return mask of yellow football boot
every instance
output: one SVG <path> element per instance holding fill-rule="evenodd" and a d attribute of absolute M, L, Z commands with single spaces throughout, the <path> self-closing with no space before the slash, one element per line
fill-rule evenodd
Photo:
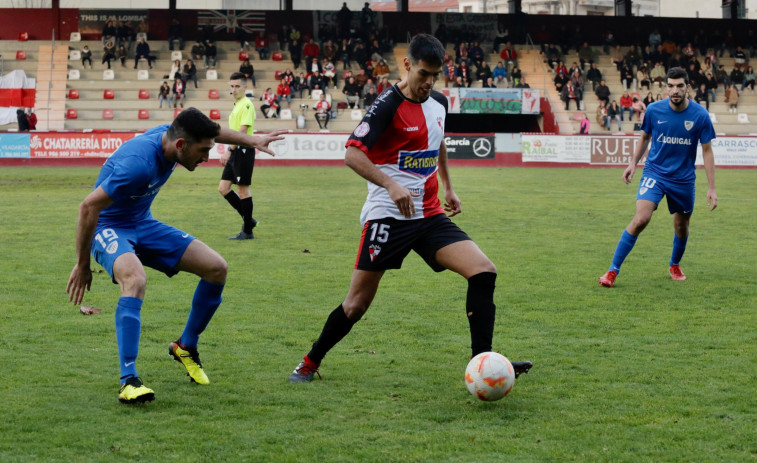
<path fill-rule="evenodd" d="M 208 378 L 203 369 L 197 349 L 185 347 L 178 341 L 171 342 L 169 346 L 169 354 L 177 361 L 183 364 L 187 371 L 187 375 L 191 378 L 191 380 L 199 384 L 206 385 L 210 383 Z"/>
<path fill-rule="evenodd" d="M 121 386 L 119 393 L 119 401 L 123 403 L 128 404 L 151 402 L 154 400 L 154 391 L 144 386 L 140 378 L 138 377 L 130 377 Z"/>

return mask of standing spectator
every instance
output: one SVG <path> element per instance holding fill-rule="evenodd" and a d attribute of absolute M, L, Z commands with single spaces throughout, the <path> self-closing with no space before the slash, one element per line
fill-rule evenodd
<path fill-rule="evenodd" d="M 622 131 L 622 121 L 620 113 L 621 110 L 617 103 L 614 99 L 610 104 L 610 105 L 607 109 L 607 129 L 611 131 L 611 125 L 613 120 L 617 121 L 618 127 L 618 131 Z"/>
<path fill-rule="evenodd" d="M 350 24 L 352 19 L 352 15 L 351 10 L 347 7 L 347 3 L 343 2 L 341 9 L 337 13 L 338 32 L 340 37 L 348 37 L 350 33 Z"/>
<path fill-rule="evenodd" d="M 152 68 L 152 63 L 154 60 L 156 58 L 150 55 L 150 49 L 149 44 L 142 37 L 136 47 L 136 53 L 134 65 L 134 69 L 137 69 L 137 66 L 140 59 L 144 59 L 148 61 L 148 65 L 151 70 Z"/>
<path fill-rule="evenodd" d="M 85 44 L 81 53 L 81 57 L 82 67 L 86 69 L 85 62 L 88 61 L 90 66 L 90 69 L 92 69 L 92 53 L 88 46 L 88 45 Z"/>
<path fill-rule="evenodd" d="M 590 65 L 594 64 L 596 60 L 596 54 L 591 46 L 588 45 L 588 42 L 584 42 L 582 46 L 578 51 L 578 55 L 581 65 L 581 69 L 584 70 L 587 63 Z"/>
<path fill-rule="evenodd" d="M 167 107 L 170 107 L 170 103 L 169 99 L 170 97 L 171 87 L 167 83 L 167 81 L 163 81 L 162 85 L 159 88 L 158 96 L 159 98 L 159 107 L 161 110 L 164 102 L 166 103 Z"/>
<path fill-rule="evenodd" d="M 295 70 L 300 66 L 302 57 L 302 47 L 298 40 L 294 40 L 290 43 L 289 50 L 290 56 Z"/>
<path fill-rule="evenodd" d="M 117 27 L 113 19 L 108 19 L 104 25 L 101 37 L 103 47 L 108 41 L 117 41 Z"/>
<path fill-rule="evenodd" d="M 349 77 L 345 83 L 343 90 L 343 92 L 345 95 L 346 102 L 348 103 L 349 107 L 353 109 L 358 107 L 360 100 L 359 88 L 356 82 L 354 77 Z"/>
<path fill-rule="evenodd" d="M 497 28 L 493 42 L 492 53 L 499 54 L 500 52 L 499 48 L 501 44 L 507 43 L 509 38 L 509 31 L 502 22 L 499 22 Z M 446 49 L 446 42 L 442 42 L 445 46 Z"/>
<path fill-rule="evenodd" d="M 721 84 L 725 87 L 723 88 L 728 88 L 731 82 L 728 73 L 727 73 L 723 64 L 720 64 L 715 72 L 714 77 L 719 86 Z"/>
<path fill-rule="evenodd" d="M 582 114 L 582 120 L 580 121 L 579 134 L 589 134 L 590 128 L 590 121 L 586 113 L 584 111 Z"/>
<path fill-rule="evenodd" d="M 179 40 L 179 50 L 184 50 L 185 42 L 183 36 L 182 27 L 178 19 L 174 18 L 171 23 L 168 29 L 168 38 L 169 50 L 172 51 L 175 49 L 173 44 L 175 40 Z"/>
<path fill-rule="evenodd" d="M 19 132 L 25 132 L 30 130 L 29 122 L 26 114 L 23 109 L 20 108 L 16 110 L 18 129 Z"/>
<path fill-rule="evenodd" d="M 117 56 L 120 61 L 122 65 L 123 68 L 127 65 L 125 63 L 128 56 L 128 52 L 126 47 L 122 44 L 124 43 L 120 44 L 117 50 Z"/>
<path fill-rule="evenodd" d="M 633 97 L 632 102 L 632 107 L 633 115 L 636 115 L 637 121 L 642 122 L 646 109 L 646 105 L 640 100 L 636 97 Z M 629 116 L 629 120 L 631 120 L 630 118 Z"/>
<path fill-rule="evenodd" d="M 205 48 L 204 52 L 205 58 L 204 56 L 205 68 L 209 68 L 214 69 L 216 65 L 217 61 L 217 47 L 213 41 L 208 41 Z"/>
<path fill-rule="evenodd" d="M 583 85 L 583 81 L 580 74 L 578 70 L 573 72 L 570 78 L 570 81 L 575 89 L 578 97 L 578 101 L 582 101 L 583 99 L 584 90 Z"/>
<path fill-rule="evenodd" d="M 725 91 L 725 103 L 729 105 L 729 113 L 737 113 L 738 109 L 739 97 L 739 92 L 733 81 Z"/>
<path fill-rule="evenodd" d="M 343 70 L 351 69 L 350 59 L 351 61 L 352 50 L 351 39 L 347 38 L 343 38 L 337 52 L 340 60 L 343 62 Z"/>
<path fill-rule="evenodd" d="M 317 44 L 316 45 L 312 37 L 308 42 L 303 48 L 302 54 L 307 64 L 314 58 L 318 59 L 320 54 L 320 50 Z"/>
<path fill-rule="evenodd" d="M 103 55 L 101 64 L 105 64 L 107 61 L 107 68 L 111 70 L 111 60 L 116 60 L 116 56 L 115 41 L 108 41 L 104 47 Z"/>
<path fill-rule="evenodd" d="M 29 128 L 29 130 L 36 130 L 37 121 L 37 117 L 34 111 L 34 108 L 30 107 L 26 109 L 26 111 Z"/>
<path fill-rule="evenodd" d="M 255 39 L 255 49 L 258 53 L 261 60 L 265 60 L 268 59 L 269 51 L 269 44 L 268 40 L 265 36 L 265 32 L 259 32 Z"/>
<path fill-rule="evenodd" d="M 186 87 L 179 74 L 175 78 L 174 83 L 172 89 L 173 97 L 173 108 L 177 108 L 177 102 L 183 109 L 185 97 Z"/>
<path fill-rule="evenodd" d="M 295 41 L 297 41 L 300 45 L 300 50 L 302 41 L 301 37 L 301 33 L 294 25 L 290 25 L 289 40 L 290 46 Z"/>
<path fill-rule="evenodd" d="M 330 118 L 330 114 L 331 106 L 326 99 L 326 95 L 322 93 L 319 100 L 313 107 L 315 114 L 315 119 L 318 124 L 320 129 L 327 129 L 328 122 Z"/>
<path fill-rule="evenodd" d="M 388 78 L 390 73 L 390 69 L 384 60 L 380 60 L 377 65 L 374 69 L 372 74 L 375 80 L 378 81 L 384 78 Z"/>
<path fill-rule="evenodd" d="M 746 71 L 744 75 L 744 83 L 742 87 L 742 92 L 744 88 L 749 87 L 752 93 L 754 90 L 756 76 L 752 66 L 748 66 Z"/>
<path fill-rule="evenodd" d="M 278 117 L 280 109 L 277 103 L 277 95 L 273 92 L 271 88 L 267 88 L 264 93 L 259 100 L 263 101 L 263 105 L 261 106 L 261 110 L 265 118 L 274 117 Z"/>
<path fill-rule="evenodd" d="M 552 43 L 550 43 L 547 48 L 545 52 L 545 57 L 550 68 L 554 70 L 556 66 L 562 59 L 562 55 L 559 49 Z M 501 52 L 500 57 L 504 56 Z M 503 60 L 508 61 L 504 57 Z"/>
<path fill-rule="evenodd" d="M 602 80 L 595 90 L 595 94 L 599 100 L 604 102 L 607 105 L 609 105 L 609 98 L 611 93 L 609 88 L 604 80 Z"/>
<path fill-rule="evenodd" d="M 203 61 L 205 48 L 199 40 L 192 46 L 190 53 L 191 56 L 194 61 L 200 62 Z"/>
<path fill-rule="evenodd" d="M 370 8 L 369 2 L 365 2 L 363 7 L 361 11 L 361 27 L 363 32 L 366 33 L 374 26 L 375 22 L 375 13 Z"/>
<path fill-rule="evenodd" d="M 281 105 L 282 100 L 286 100 L 289 108 L 291 105 L 291 89 L 286 79 L 282 78 L 277 88 L 277 102 Z"/>
<path fill-rule="evenodd" d="M 627 90 L 623 92 L 620 98 L 620 111 L 621 121 L 625 120 L 624 117 L 624 113 L 627 112 L 629 113 L 629 122 L 633 114 L 632 104 L 633 104 L 632 99 Z"/>
<path fill-rule="evenodd" d="M 252 83 L 252 89 L 256 88 L 256 81 L 254 72 L 254 68 L 249 59 L 245 59 L 240 66 L 239 71 L 245 75 L 245 79 Z"/>
<path fill-rule="evenodd" d="M 126 51 L 130 51 L 134 38 L 135 34 L 130 22 L 124 20 L 118 27 L 117 32 L 117 36 L 119 48 L 123 44 Z"/>
<path fill-rule="evenodd" d="M 194 63 L 191 59 L 187 59 L 183 67 L 182 72 L 182 80 L 187 83 L 190 79 L 194 82 L 195 88 L 198 88 L 197 68 Z"/>
<path fill-rule="evenodd" d="M 695 95 L 694 100 L 701 105 L 704 105 L 709 112 L 709 99 L 707 90 L 707 86 L 705 83 L 701 83 Z"/>
<path fill-rule="evenodd" d="M 658 30 L 655 29 L 649 34 L 648 41 L 649 44 L 653 49 L 662 44 L 662 39 L 660 34 Z"/>
<path fill-rule="evenodd" d="M 590 81 L 592 84 L 592 90 L 595 90 L 597 86 L 603 79 L 602 73 L 598 68 L 596 63 L 592 63 L 590 68 L 587 73 L 587 81 Z"/>

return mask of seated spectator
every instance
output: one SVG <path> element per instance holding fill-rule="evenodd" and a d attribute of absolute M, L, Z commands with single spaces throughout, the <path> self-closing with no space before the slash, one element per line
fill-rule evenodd
<path fill-rule="evenodd" d="M 455 81 L 457 76 L 457 66 L 453 60 L 449 59 L 446 63 L 443 69 L 445 81 L 445 87 L 448 87 L 449 83 Z"/>
<path fill-rule="evenodd" d="M 181 75 L 182 66 L 179 60 L 175 60 L 173 61 L 171 69 L 168 74 L 167 77 L 164 76 L 164 77 L 172 80 Z"/>
<path fill-rule="evenodd" d="M 742 87 L 742 90 L 748 86 L 753 93 L 755 84 L 756 76 L 752 66 L 748 66 L 746 71 L 744 74 L 744 83 Z"/>
<path fill-rule="evenodd" d="M 184 82 L 188 82 L 190 80 L 194 81 L 195 88 L 198 88 L 197 68 L 191 59 L 187 59 L 182 69 L 181 77 Z"/>
<path fill-rule="evenodd" d="M 722 84 L 726 89 L 730 85 L 731 81 L 729 76 L 725 69 L 724 65 L 720 64 L 715 72 L 714 77 L 716 81 L 719 85 Z"/>
<path fill-rule="evenodd" d="M 738 113 L 739 93 L 733 81 L 725 91 L 725 103 L 729 105 L 729 113 Z"/>
<path fill-rule="evenodd" d="M 245 75 L 246 79 L 252 83 L 253 89 L 256 87 L 256 81 L 255 77 L 254 68 L 249 59 L 245 59 L 240 66 L 239 71 Z"/>
<path fill-rule="evenodd" d="M 291 89 L 286 79 L 287 78 L 282 78 L 277 88 L 277 103 L 281 104 L 284 99 L 288 102 L 288 107 L 291 107 Z"/>
<path fill-rule="evenodd" d="M 191 49 L 190 54 L 193 60 L 200 62 L 203 60 L 205 48 L 198 39 L 194 44 Z"/>
<path fill-rule="evenodd" d="M 507 72 L 504 66 L 502 61 L 499 61 L 495 67 L 492 72 L 492 76 L 495 81 L 497 85 L 504 83 L 506 86 L 507 82 Z"/>
<path fill-rule="evenodd" d="M 378 40 L 373 40 L 368 48 L 368 54 L 371 60 L 378 61 L 383 60 L 382 49 L 380 45 Z"/>
<path fill-rule="evenodd" d="M 377 93 L 377 87 L 373 80 L 374 79 L 368 78 L 365 83 L 360 90 L 361 97 L 363 97 L 363 99 L 368 92 L 372 87 Z"/>
<path fill-rule="evenodd" d="M 465 85 L 461 76 L 456 76 L 455 80 L 452 86 L 454 88 L 465 88 Z"/>
<path fill-rule="evenodd" d="M 595 90 L 595 94 L 599 100 L 604 102 L 607 105 L 609 105 L 609 98 L 611 93 L 609 88 L 604 80 L 602 80 Z"/>
<path fill-rule="evenodd" d="M 328 122 L 330 117 L 331 106 L 326 99 L 326 95 L 321 93 L 319 101 L 313 106 L 315 113 L 315 119 L 318 124 L 320 129 L 327 129 Z"/>
<path fill-rule="evenodd" d="M 705 57 L 704 62 L 702 69 L 705 75 L 708 73 L 710 73 L 714 72 L 713 66 L 711 61 L 709 57 Z"/>
<path fill-rule="evenodd" d="M 641 65 L 647 67 L 648 69 L 652 67 L 656 59 L 656 54 L 651 46 L 647 45 L 643 49 L 641 53 L 642 61 Z"/>
<path fill-rule="evenodd" d="M 107 61 L 107 68 L 111 70 L 111 60 L 116 60 L 116 52 L 115 45 L 114 41 L 108 41 L 105 45 L 103 53 L 102 62 L 101 64 L 105 64 Z"/>
<path fill-rule="evenodd" d="M 510 73 L 511 82 L 515 88 L 530 88 L 528 87 L 519 87 L 519 85 L 523 79 L 522 74 L 522 73 L 519 67 L 515 66 Z"/>
<path fill-rule="evenodd" d="M 636 115 L 637 121 L 641 122 L 643 120 L 644 114 L 646 110 L 646 105 L 640 100 L 636 97 L 632 97 L 632 107 L 633 115 Z M 631 120 L 630 118 L 629 116 L 629 120 Z"/>
<path fill-rule="evenodd" d="M 578 69 L 570 76 L 570 81 L 575 89 L 578 96 L 578 100 L 581 101 L 583 100 L 583 95 L 584 91 L 583 86 L 583 81 L 580 75 Z"/>
<path fill-rule="evenodd" d="M 123 45 L 127 52 L 130 50 L 135 36 L 135 34 L 130 22 L 124 21 L 119 24 L 117 28 L 117 41 L 119 48 Z"/>
<path fill-rule="evenodd" d="M 483 82 L 482 88 L 497 88 L 497 87 L 492 77 L 488 77 L 484 83 Z"/>
<path fill-rule="evenodd" d="M 466 86 L 469 87 L 472 82 L 473 78 L 472 73 L 470 69 L 467 65 L 465 61 L 461 61 L 460 65 L 457 69 L 457 77 L 461 77 Z"/>
<path fill-rule="evenodd" d="M 117 36 L 117 25 L 113 19 L 107 19 L 104 25 L 101 36 L 102 43 L 103 47 L 108 41 L 116 41 L 117 39 L 116 34 Z"/>
<path fill-rule="evenodd" d="M 377 65 L 374 69 L 372 74 L 375 80 L 379 81 L 383 78 L 388 78 L 390 73 L 390 69 L 384 60 L 380 60 Z"/>
<path fill-rule="evenodd" d="M 366 73 L 366 75 L 370 77 L 373 76 L 373 70 L 374 70 L 373 66 L 373 62 L 370 60 L 368 60 L 363 67 Z"/>
<path fill-rule="evenodd" d="M 280 109 L 277 103 L 277 95 L 273 92 L 272 92 L 271 88 L 267 88 L 264 93 L 259 100 L 263 101 L 263 105 L 261 105 L 261 110 L 265 118 L 274 117 L 278 117 Z"/>
<path fill-rule="evenodd" d="M 628 63 L 632 70 L 639 67 L 641 64 L 642 57 L 636 46 L 632 44 L 627 52 L 624 56 L 624 60 Z"/>
<path fill-rule="evenodd" d="M 249 50 L 250 43 L 249 42 L 249 37 L 247 31 L 242 27 L 235 27 L 235 39 L 239 42 L 240 46 L 240 51 L 244 51 Z"/>
<path fill-rule="evenodd" d="M 182 109 L 184 106 L 186 87 L 180 76 L 176 76 L 174 82 L 172 89 L 173 95 L 172 97 L 173 101 L 173 108 L 177 108 L 177 102 Z"/>
<path fill-rule="evenodd" d="M 569 78 L 564 72 L 558 72 L 554 79 L 553 80 L 555 87 L 558 93 L 562 93 L 564 87 L 570 79 Z"/>
<path fill-rule="evenodd" d="M 650 78 L 651 82 L 658 84 L 660 89 L 662 89 L 663 85 L 666 85 L 666 77 L 667 73 L 662 63 L 663 62 L 657 62 L 654 67 L 650 72 Z"/>
<path fill-rule="evenodd" d="M 168 29 L 168 38 L 169 50 L 174 50 L 173 43 L 175 40 L 179 40 L 179 50 L 183 50 L 185 45 L 182 29 L 181 25 L 177 18 L 173 18 Z"/>
<path fill-rule="evenodd" d="M 624 90 L 629 90 L 632 84 L 635 91 L 637 84 L 632 68 L 628 62 L 624 61 L 621 65 L 620 72 L 620 80 L 623 85 Z"/>
<path fill-rule="evenodd" d="M 619 72 L 622 63 L 624 59 L 624 55 L 622 52 L 620 45 L 616 45 L 612 50 L 610 54 L 611 61 L 616 67 Z"/>
<path fill-rule="evenodd" d="M 609 120 L 608 113 L 606 104 L 604 100 L 601 100 L 597 108 L 596 117 L 597 122 L 601 127 L 610 129 L 609 128 L 608 124 Z"/>
<path fill-rule="evenodd" d="M 363 85 L 364 86 L 369 78 L 364 69 L 361 69 L 355 77 L 356 82 L 360 88 L 362 94 Z"/>
<path fill-rule="evenodd" d="M 159 107 L 161 110 L 164 102 L 166 103 L 167 107 L 170 107 L 170 103 L 169 100 L 170 96 L 171 88 L 167 83 L 167 81 L 163 81 L 162 85 L 159 88 L 158 96 L 159 98 Z"/>
<path fill-rule="evenodd" d="M 295 92 L 299 92 L 299 98 L 303 98 L 303 93 L 305 90 L 309 90 L 308 80 L 306 78 L 304 73 L 300 72 L 298 76 L 295 77 L 290 85 L 293 95 Z"/>
<path fill-rule="evenodd" d="M 622 130 L 622 121 L 620 113 L 621 110 L 617 103 L 614 99 L 607 108 L 607 118 L 608 116 L 607 125 L 607 129 L 611 130 L 612 121 L 617 121 L 618 127 L 618 131 Z"/>
<path fill-rule="evenodd" d="M 555 67 L 555 73 L 558 74 L 561 72 L 565 74 L 566 76 L 570 74 L 568 74 L 568 70 L 563 61 L 559 61 L 557 65 Z"/>
<path fill-rule="evenodd" d="M 354 77 L 349 77 L 346 81 L 343 90 L 345 97 L 347 103 L 350 108 L 354 109 L 359 106 L 360 99 L 360 95 L 359 88 L 356 82 Z"/>
<path fill-rule="evenodd" d="M 465 61 L 468 66 L 470 65 L 470 60 L 468 50 L 468 45 L 466 41 L 462 41 L 455 45 L 456 63 L 459 64 L 464 61 Z"/>
<path fill-rule="evenodd" d="M 664 100 L 668 96 L 664 96 L 660 93 L 658 93 L 655 98 L 655 102 Z"/>
<path fill-rule="evenodd" d="M 213 41 L 208 41 L 205 47 L 204 53 L 205 55 L 204 60 L 206 69 L 209 68 L 214 69 L 216 65 L 217 61 L 217 47 Z"/>
<path fill-rule="evenodd" d="M 265 32 L 261 32 L 256 35 L 255 41 L 255 49 L 258 53 L 261 60 L 265 60 L 268 59 L 269 51 L 269 44 L 268 40 L 265 36 Z"/>
<path fill-rule="evenodd" d="M 741 86 L 741 90 L 743 91 L 744 81 L 744 74 L 738 65 L 734 65 L 729 77 L 732 84 L 739 85 Z"/>
<path fill-rule="evenodd" d="M 580 110 L 580 100 L 578 96 L 578 92 L 571 81 L 568 81 L 563 88 L 561 92 L 561 98 L 565 103 L 565 109 L 569 111 L 569 105 L 570 101 L 574 101 L 576 105 L 576 110 Z"/>
<path fill-rule="evenodd" d="M 308 74 L 312 74 L 316 72 L 320 73 L 324 72 L 320 61 L 316 57 L 306 58 L 306 64 L 305 69 Z"/>
<path fill-rule="evenodd" d="M 120 44 L 117 50 L 117 56 L 120 61 L 122 65 L 123 68 L 127 65 L 125 63 L 128 56 L 128 52 L 127 49 L 124 44 Z"/>
<path fill-rule="evenodd" d="M 293 72 L 290 68 L 288 68 L 279 76 L 284 79 L 285 79 L 286 83 L 291 86 L 291 85 L 295 78 L 295 76 Z"/>
<path fill-rule="evenodd" d="M 377 96 L 381 94 L 390 87 L 392 86 L 388 79 L 389 78 L 384 78 L 378 83 L 376 94 Z"/>
<path fill-rule="evenodd" d="M 86 69 L 85 62 L 89 61 L 90 69 L 92 69 L 92 58 L 91 60 L 92 53 L 88 46 L 88 45 L 85 44 L 81 52 L 81 57 L 82 67 Z"/>
<path fill-rule="evenodd" d="M 648 90 L 651 89 L 651 81 L 645 65 L 642 65 L 638 70 L 636 74 L 636 80 L 638 83 L 638 87 L 640 91 L 642 87 L 646 87 Z"/>
<path fill-rule="evenodd" d="M 742 46 L 737 46 L 736 50 L 733 54 L 733 57 L 736 65 L 740 68 L 748 63 L 747 62 L 747 55 L 745 51 L 743 50 Z"/>
<path fill-rule="evenodd" d="M 560 51 L 554 44 L 550 43 L 547 48 L 545 53 L 545 57 L 548 64 L 553 71 L 557 65 L 562 59 L 562 55 Z M 499 55 L 502 57 L 502 54 Z"/>
<path fill-rule="evenodd" d="M 136 54 L 135 58 L 134 69 L 137 69 L 137 66 L 140 59 L 147 59 L 149 68 L 152 69 L 152 63 L 156 58 L 150 54 L 150 48 L 148 44 L 143 37 L 137 45 L 136 50 Z"/>
<path fill-rule="evenodd" d="M 515 83 L 514 88 L 519 88 L 523 89 L 524 88 L 530 88 L 530 86 L 526 81 L 525 77 L 521 77 L 517 78 L 513 77 L 513 82 Z M 515 71 L 518 68 L 514 68 Z"/>
<path fill-rule="evenodd" d="M 353 51 L 352 55 L 352 59 L 362 68 L 368 60 L 368 56 L 367 51 L 363 42 L 362 41 L 358 41 Z"/>
<path fill-rule="evenodd" d="M 336 68 L 332 61 L 327 58 L 323 60 L 322 71 L 323 75 L 326 80 L 326 84 L 329 85 L 329 81 L 335 90 L 337 87 L 338 81 L 337 77 Z"/>
<path fill-rule="evenodd" d="M 573 62 L 569 68 L 568 69 L 566 74 L 572 77 L 577 72 L 579 76 L 583 76 L 584 72 L 583 71 L 579 66 L 577 62 Z"/>
<path fill-rule="evenodd" d="M 709 112 L 709 99 L 707 90 L 707 86 L 705 83 L 701 83 L 695 94 L 694 100 L 698 103 L 705 106 Z"/>
<path fill-rule="evenodd" d="M 597 86 L 603 79 L 602 73 L 598 68 L 596 63 L 592 63 L 590 68 L 587 73 L 587 81 L 592 82 L 592 90 L 595 90 Z"/>
<path fill-rule="evenodd" d="M 643 102 L 646 107 L 647 107 L 656 100 L 654 100 L 654 97 L 651 91 L 650 90 L 647 95 L 644 99 Z"/>
<path fill-rule="evenodd" d="M 488 79 L 492 77 L 492 73 L 491 69 L 486 62 L 487 61 L 482 61 L 480 65 L 476 71 L 476 80 L 483 82 L 481 83 L 486 83 Z"/>
<path fill-rule="evenodd" d="M 485 59 L 485 55 L 483 50 L 480 46 L 478 41 L 474 41 L 472 46 L 468 49 L 468 55 L 472 63 L 477 68 L 481 66 L 481 64 Z"/>
<path fill-rule="evenodd" d="M 321 75 L 319 71 L 312 73 L 308 78 L 308 87 L 311 94 L 313 90 L 321 90 L 325 93 L 327 89 L 327 85 L 325 79 Z"/>
<path fill-rule="evenodd" d="M 321 51 L 321 57 L 330 61 L 334 62 L 337 52 L 337 48 L 331 40 L 327 40 L 323 47 Z"/>
<path fill-rule="evenodd" d="M 624 119 L 624 113 L 627 112 L 629 113 L 629 122 L 631 119 L 632 114 L 633 116 L 633 111 L 632 107 L 633 101 L 627 90 L 623 92 L 620 98 L 620 111 L 621 121 L 625 120 Z"/>
<path fill-rule="evenodd" d="M 518 55 L 517 51 L 513 48 L 512 43 L 508 41 L 503 49 L 499 54 L 500 58 L 502 59 L 505 66 L 508 70 L 514 67 L 518 66 Z"/>

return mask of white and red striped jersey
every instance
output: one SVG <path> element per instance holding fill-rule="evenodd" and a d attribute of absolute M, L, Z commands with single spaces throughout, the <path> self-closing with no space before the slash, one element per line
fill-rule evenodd
<path fill-rule="evenodd" d="M 447 111 L 447 101 L 445 95 L 432 90 L 429 98 L 422 102 L 413 101 L 405 97 L 395 84 L 382 93 L 368 111 L 347 142 L 345 147 L 354 146 L 362 150 L 379 169 L 403 186 L 419 196 L 414 198 L 416 213 L 409 219 L 402 215 L 386 189 L 369 181 L 367 198 L 362 210 L 360 220 L 363 225 L 366 221 L 390 217 L 401 220 L 411 220 L 444 213 L 438 195 L 438 181 L 437 177 L 439 150 L 444 137 L 444 128 Z"/>

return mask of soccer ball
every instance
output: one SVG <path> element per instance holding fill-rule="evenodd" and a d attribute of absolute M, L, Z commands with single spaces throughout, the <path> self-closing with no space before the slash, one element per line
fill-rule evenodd
<path fill-rule="evenodd" d="M 495 401 L 500 399 L 509 393 L 514 385 L 515 377 L 515 373 L 512 365 L 508 359 L 499 353 L 491 352 L 485 352 L 477 355 L 471 359 L 466 368 L 465 379 L 466 385 L 471 394 L 483 401 Z"/>

